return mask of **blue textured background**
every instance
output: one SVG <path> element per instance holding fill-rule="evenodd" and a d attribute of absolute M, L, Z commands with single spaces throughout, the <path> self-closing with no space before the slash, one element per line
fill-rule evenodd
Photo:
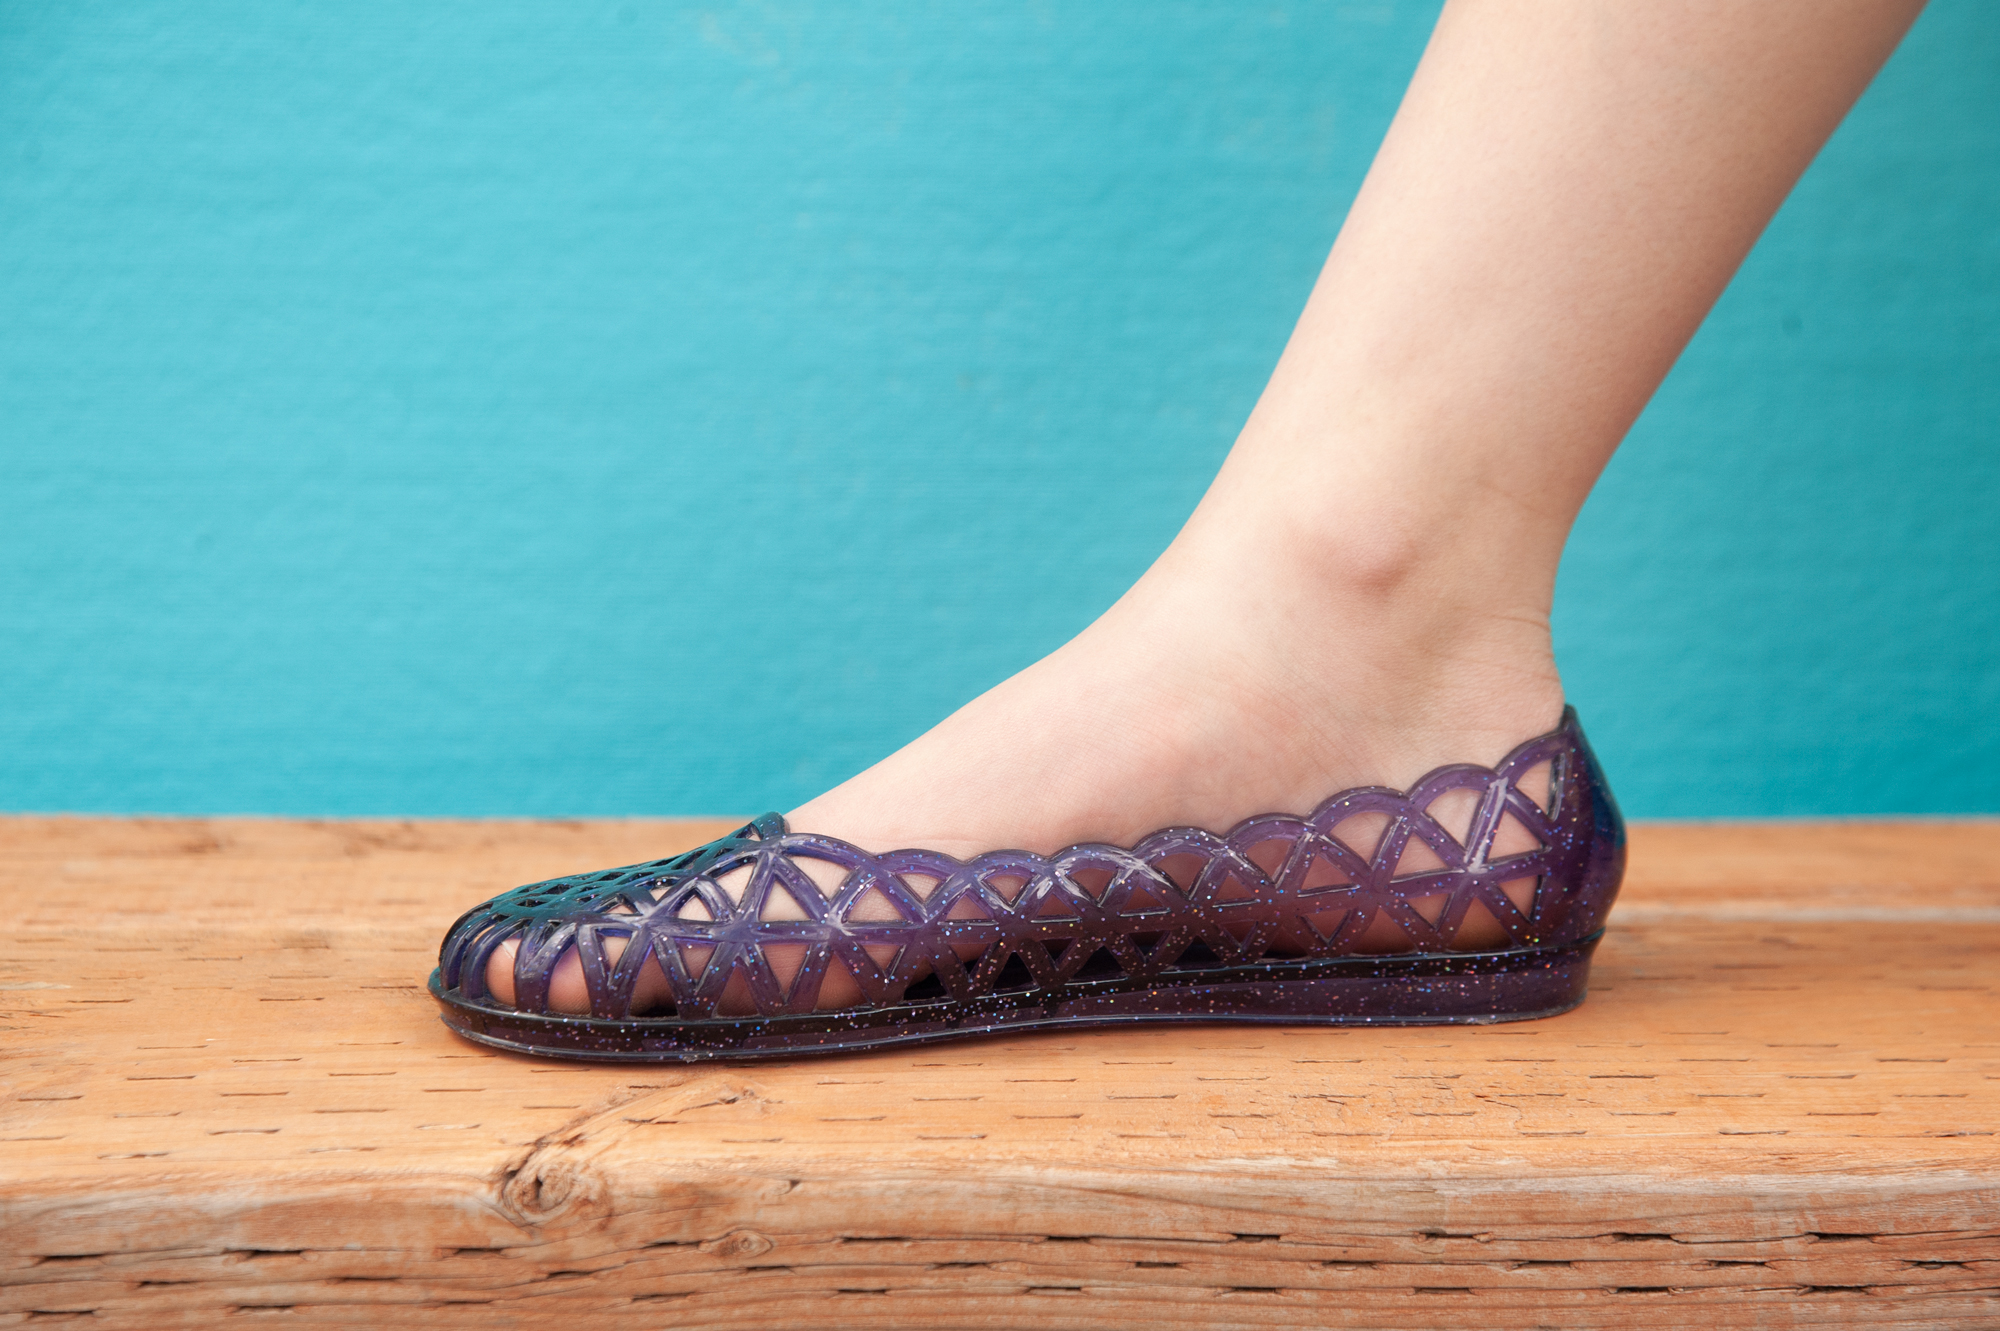
<path fill-rule="evenodd" d="M 0 8 L 0 808 L 460 814 L 746 813 L 791 803 L 861 767 L 1082 626 L 1148 564 L 1196 499 L 1258 393 L 1427 36 L 1433 4 L 598 4 L 548 0 L 439 4 L 19 0 Z M 1648 817 L 2000 810 L 2000 4 L 1940 0 L 1789 203 L 1613 467 L 1582 521 L 1561 585 L 1557 635 L 1570 683 L 1631 812 Z"/>

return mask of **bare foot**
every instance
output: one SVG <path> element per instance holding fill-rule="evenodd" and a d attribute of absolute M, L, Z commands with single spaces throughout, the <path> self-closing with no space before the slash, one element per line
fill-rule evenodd
<path fill-rule="evenodd" d="M 1003 846 L 1046 854 L 1086 839 L 1128 845 L 1164 825 L 1189 825 L 1221 831 L 1256 813 L 1307 811 L 1341 789 L 1365 785 L 1406 787 L 1430 769 L 1449 762 L 1491 762 L 1558 723 L 1563 701 L 1544 622 L 1502 618 L 1391 576 L 1348 579 L 1336 587 L 1298 560 L 1235 567 L 1227 552 L 1186 552 L 1177 547 L 1103 618 L 1061 649 L 981 696 L 903 749 L 787 815 L 793 830 L 831 834 L 875 850 L 921 845 L 963 858 Z"/>
<path fill-rule="evenodd" d="M 897 753 L 787 815 L 792 830 L 835 836 L 876 852 L 919 846 L 963 859 L 1004 847 L 1046 854 L 1085 840 L 1129 845 L 1165 825 L 1190 825 L 1220 832 L 1260 812 L 1306 813 L 1339 790 L 1370 784 L 1406 788 L 1435 767 L 1456 761 L 1494 765 L 1513 747 L 1556 726 L 1563 705 L 1544 616 L 1533 607 L 1507 614 L 1482 578 L 1440 575 L 1430 553 L 1286 539 L 1281 528 L 1245 536 L 1242 522 L 1196 520 L 1140 583 L 1095 624 L 1056 652 L 978 698 Z M 572 951 L 550 976 L 549 1007 L 558 1012 L 589 1011 L 581 965 Z M 512 1002 L 514 944 L 495 951 L 486 979 L 496 999 Z M 665 995 L 665 976 L 643 972 L 634 1011 Z M 1386 934 L 1367 950 L 1395 951 L 1408 940 Z M 614 963 L 624 940 L 604 940 Z"/>

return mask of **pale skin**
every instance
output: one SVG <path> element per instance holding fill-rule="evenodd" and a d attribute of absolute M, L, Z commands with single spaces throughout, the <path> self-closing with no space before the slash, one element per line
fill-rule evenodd
<path fill-rule="evenodd" d="M 1214 483 L 1174 542 L 1132 589 L 1082 634 L 866 771 L 790 812 L 790 826 L 879 850 L 920 845 L 964 857 L 1007 846 L 1047 853 L 1085 839 L 1129 844 L 1162 825 L 1225 828 L 1263 811 L 1306 811 L 1344 787 L 1408 784 L 1446 762 L 1490 763 L 1557 722 L 1564 700 L 1548 631 L 1556 568 L 1575 517 L 1606 462 L 1798 178 L 1917 16 L 1919 0 L 1451 0 L 1270 382 Z M 581 969 L 572 953 L 551 976 L 551 1008 L 588 1011 Z M 487 979 L 496 998 L 512 1000 L 512 944 L 496 953 Z"/>

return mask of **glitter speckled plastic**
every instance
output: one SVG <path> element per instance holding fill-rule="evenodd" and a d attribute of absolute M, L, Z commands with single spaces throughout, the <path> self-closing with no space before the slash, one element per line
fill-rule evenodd
<path fill-rule="evenodd" d="M 1558 729 L 1520 746 L 1495 769 L 1460 764 L 1434 770 L 1407 792 L 1371 787 L 1337 793 L 1308 815 L 1265 814 L 1224 833 L 1168 827 L 1129 847 L 1083 843 L 1049 856 L 998 850 L 965 862 L 925 849 L 873 854 L 834 838 L 790 832 L 776 813 L 676 858 L 523 886 L 472 909 L 449 930 L 430 984 L 452 1029 L 482 1044 L 573 1059 L 692 1061 L 854 1050 L 1000 1032 L 1152 1021 L 1384 1024 L 1493 1022 L 1556 1014 L 1583 1000 L 1588 964 L 1624 872 L 1624 825 L 1572 709 Z M 549 1011 L 550 976 L 573 951 L 591 1000 L 588 1015 Z M 515 1007 L 488 994 L 484 978 L 496 948 L 515 939 Z M 1433 812 L 1476 804 L 1461 842 Z M 1515 844 L 1536 846 L 1516 854 L 1492 853 L 1503 823 Z"/>

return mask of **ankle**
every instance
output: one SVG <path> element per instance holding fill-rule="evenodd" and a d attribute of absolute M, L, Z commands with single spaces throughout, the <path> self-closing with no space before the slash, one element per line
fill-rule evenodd
<path fill-rule="evenodd" d="M 1258 703 L 1281 715 L 1322 716 L 1342 730 L 1382 737 L 1353 756 L 1366 761 L 1428 750 L 1436 762 L 1490 760 L 1557 723 L 1564 699 L 1554 663 L 1548 613 L 1551 588 L 1471 552 L 1455 532 L 1427 542 L 1404 525 L 1359 522 L 1304 524 L 1281 518 L 1254 525 L 1228 513 L 1213 523 L 1192 523 L 1104 627 L 1124 638 L 1128 628 L 1141 643 L 1171 644 L 1197 674 L 1270 693 Z M 1480 752 L 1450 745 L 1454 734 L 1480 743 Z"/>
<path fill-rule="evenodd" d="M 1335 651 L 1353 666 L 1388 670 L 1419 686 L 1432 671 L 1451 676 L 1473 669 L 1527 670 L 1553 679 L 1550 615 L 1554 568 L 1542 569 L 1534 551 L 1509 549 L 1469 522 L 1418 523 L 1416 515 L 1387 508 L 1369 518 L 1365 506 L 1343 517 L 1307 500 L 1268 508 L 1255 523 L 1241 513 L 1212 510 L 1192 521 L 1134 590 L 1131 601 L 1163 607 L 1190 622 L 1210 621 L 1218 607 L 1226 611 L 1216 629 L 1263 638 L 1275 660 Z"/>
<path fill-rule="evenodd" d="M 1536 489 L 1532 478 L 1497 470 L 1491 458 L 1457 458 L 1427 422 L 1389 413 L 1341 422 L 1303 420 L 1297 407 L 1261 402 L 1221 472 L 1177 541 L 1238 576 L 1287 575 L 1312 590 L 1330 613 L 1368 619 L 1428 617 L 1441 624 L 1497 619 L 1546 625 L 1558 563 L 1581 495 Z"/>

